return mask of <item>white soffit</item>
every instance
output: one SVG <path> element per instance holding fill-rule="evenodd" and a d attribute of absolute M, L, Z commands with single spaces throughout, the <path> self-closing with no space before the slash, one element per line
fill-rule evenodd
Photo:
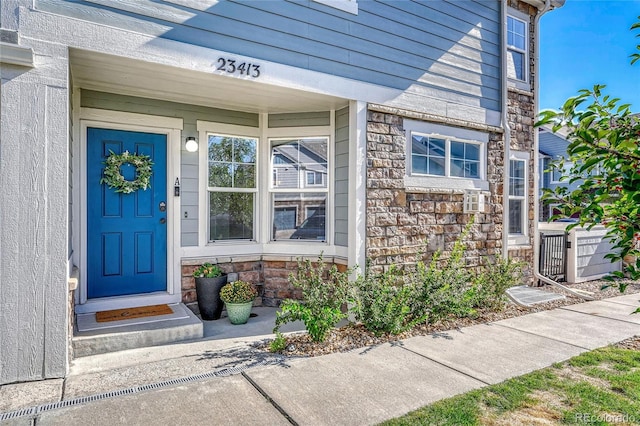
<path fill-rule="evenodd" d="M 70 49 L 70 63 L 73 80 L 76 86 L 86 89 L 211 107 L 255 113 L 281 113 L 323 111 L 333 109 L 339 109 L 348 105 L 348 100 L 336 97 L 261 83 L 257 80 L 252 80 L 196 71 L 82 50 Z"/>

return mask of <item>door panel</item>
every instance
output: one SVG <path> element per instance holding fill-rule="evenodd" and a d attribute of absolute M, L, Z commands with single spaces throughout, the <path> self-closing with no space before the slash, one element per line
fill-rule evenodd
<path fill-rule="evenodd" d="M 167 290 L 167 248 L 166 211 L 160 211 L 160 202 L 166 202 L 166 163 L 167 141 L 166 135 L 95 128 L 87 128 L 87 286 L 88 298 L 118 296 L 163 291 Z M 117 154 L 127 151 L 150 156 L 153 161 L 151 187 L 128 194 L 118 193 L 99 181 L 103 177 L 104 161 L 111 151 Z M 125 163 L 121 168 L 122 176 L 129 181 L 135 179 L 136 167 Z"/>

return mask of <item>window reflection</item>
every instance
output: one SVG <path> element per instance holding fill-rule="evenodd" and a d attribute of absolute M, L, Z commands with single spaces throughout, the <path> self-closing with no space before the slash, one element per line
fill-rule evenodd
<path fill-rule="evenodd" d="M 328 138 L 308 138 L 304 139 L 272 140 L 271 151 L 272 177 L 272 240 L 303 240 L 326 241 L 326 208 L 328 185 L 328 166 L 327 162 L 328 146 Z"/>

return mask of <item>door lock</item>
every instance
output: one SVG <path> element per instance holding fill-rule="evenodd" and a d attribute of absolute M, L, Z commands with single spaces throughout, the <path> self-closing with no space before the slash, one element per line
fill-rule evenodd
<path fill-rule="evenodd" d="M 166 210 L 166 202 L 162 201 L 159 204 L 159 211 L 161 212 L 165 212 Z"/>

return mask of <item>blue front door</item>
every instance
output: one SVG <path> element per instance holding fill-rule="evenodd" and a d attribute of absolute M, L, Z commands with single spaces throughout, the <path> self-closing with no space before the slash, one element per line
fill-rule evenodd
<path fill-rule="evenodd" d="M 166 291 L 167 287 L 166 172 L 167 135 L 94 128 L 87 128 L 87 288 L 88 298 L 96 298 Z M 150 156 L 153 162 L 150 188 L 127 194 L 119 193 L 100 182 L 103 175 L 104 161 L 111 151 L 119 155 L 125 151 Z M 135 179 L 135 166 L 125 163 L 121 168 L 122 177 L 130 181 Z"/>

